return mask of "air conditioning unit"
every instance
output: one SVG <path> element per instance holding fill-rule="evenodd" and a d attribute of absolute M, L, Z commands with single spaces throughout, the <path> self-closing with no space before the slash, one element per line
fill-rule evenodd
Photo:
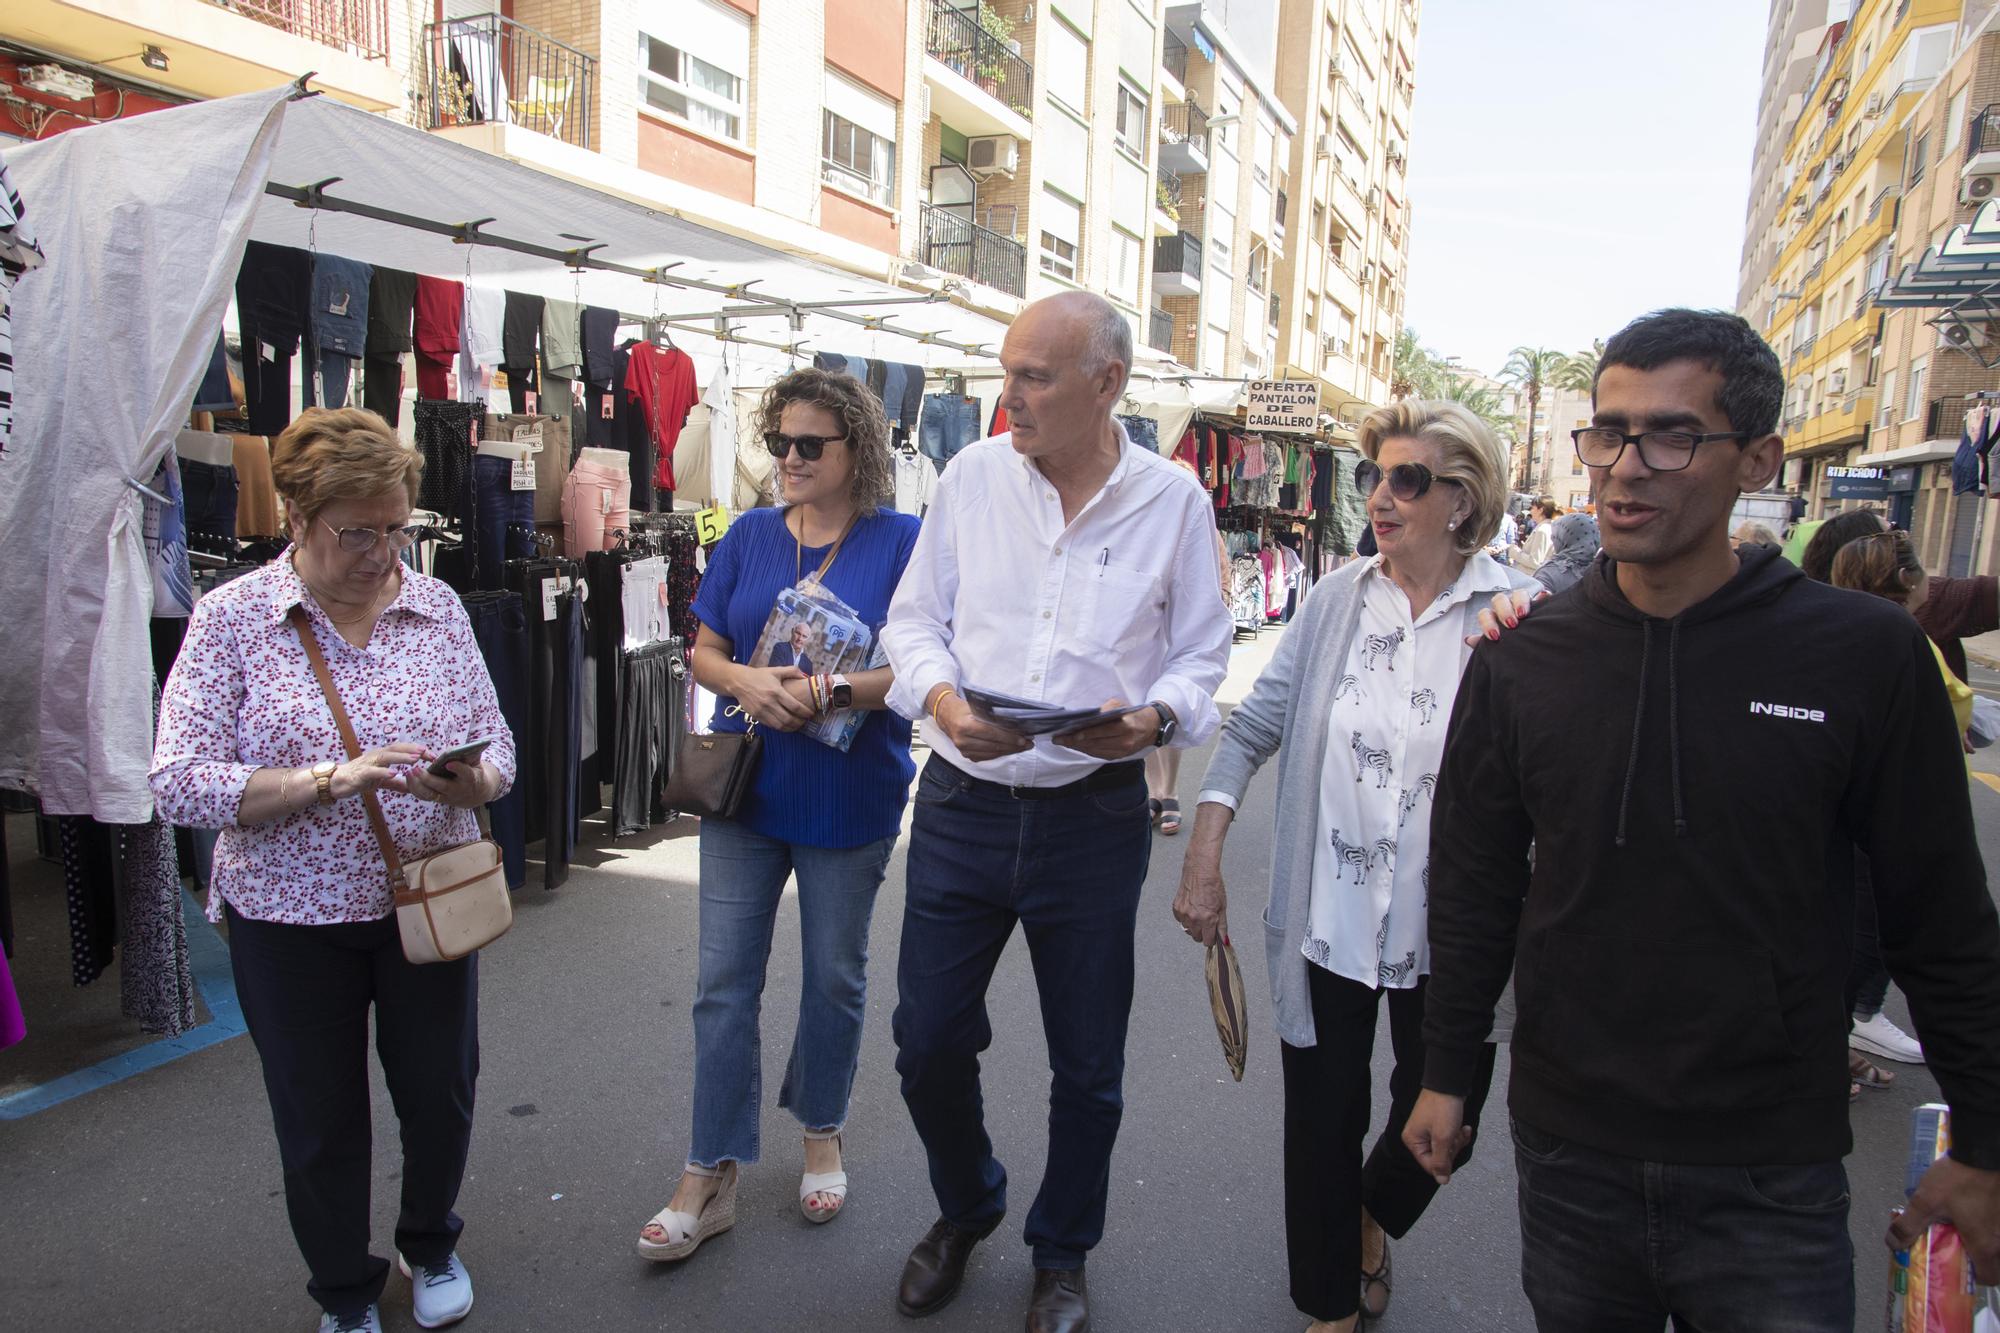
<path fill-rule="evenodd" d="M 1985 321 L 1974 322 L 1963 317 L 1955 317 L 1940 327 L 1939 342 L 1942 346 L 1969 352 L 1990 345 L 1994 341 L 1992 324 Z"/>
<path fill-rule="evenodd" d="M 1316 135 L 1315 144 L 1315 158 L 1328 158 L 1331 153 L 1331 146 L 1330 137 L 1324 133 Z"/>
<path fill-rule="evenodd" d="M 1879 91 L 1870 95 L 1864 109 L 1864 115 L 1871 118 L 1879 116 L 1884 112 L 1886 105 L 1885 95 Z"/>
<path fill-rule="evenodd" d="M 2000 193 L 2000 173 L 1968 176 L 1962 179 L 1959 200 L 1961 204 L 1980 204 Z"/>
<path fill-rule="evenodd" d="M 1381 205 L 1381 191 L 1379 187 L 1370 186 L 1366 198 L 1366 209 L 1371 212 L 1378 211 Z"/>
<path fill-rule="evenodd" d="M 1831 169 L 1833 175 L 1841 174 L 1847 169 L 1851 161 L 1851 154 L 1844 152 L 1835 155 L 1832 160 Z"/>
<path fill-rule="evenodd" d="M 983 176 L 1002 175 L 1012 177 L 1019 168 L 1019 141 L 1011 134 L 969 138 L 967 145 L 968 155 L 967 166 L 973 173 Z"/>
<path fill-rule="evenodd" d="M 1828 393 L 1836 395 L 1842 394 L 1846 392 L 1847 372 L 1845 368 L 1836 368 L 1829 373 Z"/>

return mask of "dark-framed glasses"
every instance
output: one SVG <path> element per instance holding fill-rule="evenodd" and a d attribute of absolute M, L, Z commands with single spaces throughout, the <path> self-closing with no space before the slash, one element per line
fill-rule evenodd
<path fill-rule="evenodd" d="M 1627 445 L 1636 446 L 1643 466 L 1652 471 L 1678 471 L 1690 466 L 1698 445 L 1725 440 L 1742 441 L 1756 438 L 1750 432 L 1732 431 L 1701 434 L 1681 431 L 1661 430 L 1632 434 L 1606 427 L 1583 427 L 1571 432 L 1577 456 L 1587 467 L 1608 468 L 1617 463 Z"/>
<path fill-rule="evenodd" d="M 1435 482 L 1452 480 L 1439 477 L 1423 464 L 1408 461 L 1385 470 L 1373 460 L 1364 459 L 1356 467 L 1355 482 L 1358 492 L 1365 498 L 1371 497 L 1379 485 L 1386 481 L 1391 495 L 1398 500 L 1408 502 L 1421 498 Z"/>
<path fill-rule="evenodd" d="M 322 524 L 335 534 L 341 549 L 352 554 L 361 554 L 371 551 L 378 541 L 386 541 L 391 550 L 399 552 L 407 549 L 417 541 L 422 531 L 422 525 L 409 525 L 390 528 L 358 527 L 336 528 L 322 518 Z"/>
<path fill-rule="evenodd" d="M 764 441 L 770 453 L 774 458 L 782 460 L 790 451 L 795 450 L 803 461 L 819 461 L 828 444 L 847 440 L 847 436 L 791 435 L 773 431 L 764 433 Z"/>

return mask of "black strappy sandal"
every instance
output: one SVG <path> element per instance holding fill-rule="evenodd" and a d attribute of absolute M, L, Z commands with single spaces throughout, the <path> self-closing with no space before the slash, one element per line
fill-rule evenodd
<path fill-rule="evenodd" d="M 1372 1270 L 1363 1270 L 1361 1276 L 1360 1311 L 1363 1324 L 1383 1318 L 1388 1311 L 1392 1294 L 1392 1261 L 1388 1238 L 1384 1234 L 1382 1258 L 1379 1268 Z M 1382 1297 L 1379 1307 L 1372 1306 L 1368 1298 L 1370 1287 L 1380 1287 Z"/>

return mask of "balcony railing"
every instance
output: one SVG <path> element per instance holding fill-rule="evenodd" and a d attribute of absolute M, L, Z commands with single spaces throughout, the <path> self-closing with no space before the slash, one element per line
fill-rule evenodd
<path fill-rule="evenodd" d="M 1966 154 L 1968 159 L 1979 152 L 2000 149 L 2000 104 L 1988 104 L 1973 117 L 1966 141 Z"/>
<path fill-rule="evenodd" d="M 209 0 L 217 6 L 327 47 L 369 59 L 387 62 L 389 51 L 388 0 Z"/>
<path fill-rule="evenodd" d="M 485 123 L 513 123 L 579 147 L 590 148 L 590 115 L 596 88 L 596 60 L 576 49 L 502 15 L 491 13 L 426 25 L 423 30 L 430 129 Z"/>
<path fill-rule="evenodd" d="M 1202 260 L 1203 244 L 1201 238 L 1183 229 L 1174 236 L 1156 238 L 1154 248 L 1154 272 L 1159 273 L 1177 273 L 1198 281 L 1202 274 Z"/>
<path fill-rule="evenodd" d="M 1206 158 L 1209 148 L 1209 118 L 1204 108 L 1191 100 L 1186 102 L 1169 104 L 1162 109 L 1161 137 L 1164 144 L 1186 144 L 1196 149 Z"/>
<path fill-rule="evenodd" d="M 1923 440 L 1936 440 L 1954 438 L 1961 434 L 1964 420 L 1971 401 L 1962 396 L 1947 396 L 1932 399 L 1927 410 Z"/>
<path fill-rule="evenodd" d="M 1174 326 L 1173 318 L 1169 312 L 1160 308 L 1153 308 L 1150 312 L 1147 342 L 1150 347 L 1163 353 L 1171 354 Z"/>
<path fill-rule="evenodd" d="M 1887 203 L 1900 195 L 1901 188 L 1899 183 L 1892 182 L 1881 190 L 1871 201 L 1865 218 L 1865 222 L 1873 222 Z"/>
<path fill-rule="evenodd" d="M 1181 176 L 1177 173 L 1161 167 L 1157 174 L 1156 204 L 1161 211 L 1177 222 L 1181 219 L 1183 199 L 1183 185 Z"/>
<path fill-rule="evenodd" d="M 962 213 L 928 203 L 920 204 L 924 262 L 931 267 L 969 278 L 1015 296 L 1025 295 L 1026 249 L 1012 239 L 974 223 Z"/>
<path fill-rule="evenodd" d="M 927 53 L 1021 115 L 1032 117 L 1033 91 L 1033 67 L 1001 39 L 986 30 L 982 22 L 984 6 L 956 7 L 947 0 L 931 0 L 926 35 Z"/>
<path fill-rule="evenodd" d="M 1188 48 L 1186 44 L 1170 32 L 1163 37 L 1162 65 L 1177 81 L 1184 85 L 1187 79 L 1188 63 Z"/>

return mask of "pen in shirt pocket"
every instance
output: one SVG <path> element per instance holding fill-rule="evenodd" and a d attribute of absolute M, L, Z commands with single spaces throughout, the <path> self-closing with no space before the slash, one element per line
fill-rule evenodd
<path fill-rule="evenodd" d="M 1110 553 L 1109 548 L 1104 548 L 1097 563 L 1100 579 L 1104 577 L 1104 572 L 1108 564 Z"/>

